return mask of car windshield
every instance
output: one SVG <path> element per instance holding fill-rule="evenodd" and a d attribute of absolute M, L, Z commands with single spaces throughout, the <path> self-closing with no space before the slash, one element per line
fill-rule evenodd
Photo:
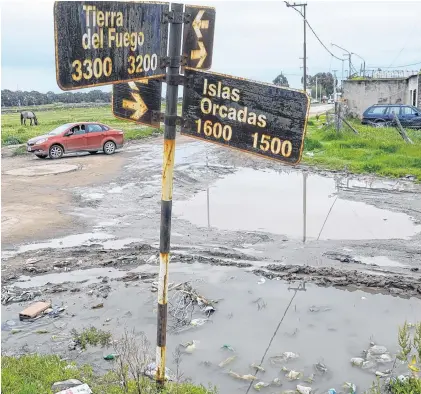
<path fill-rule="evenodd" d="M 73 124 L 66 124 L 62 125 L 49 132 L 48 135 L 58 135 L 60 134 L 70 127 Z"/>

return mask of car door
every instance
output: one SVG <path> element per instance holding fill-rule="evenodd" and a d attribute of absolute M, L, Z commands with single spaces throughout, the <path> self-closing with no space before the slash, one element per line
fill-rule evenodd
<path fill-rule="evenodd" d="M 102 148 L 102 143 L 105 133 L 102 127 L 98 124 L 88 124 L 86 125 L 87 133 L 87 150 L 97 151 L 98 150 Z"/>
<path fill-rule="evenodd" d="M 399 106 L 390 106 L 387 108 L 387 112 L 386 112 L 388 120 L 393 120 L 394 118 L 394 113 L 396 114 L 399 119 L 401 119 L 401 115 L 400 113 L 401 107 Z"/>
<path fill-rule="evenodd" d="M 64 137 L 65 151 L 69 152 L 70 151 L 75 151 L 86 150 L 87 142 L 85 126 L 84 124 L 80 124 L 75 126 L 70 129 L 71 134 Z"/>
<path fill-rule="evenodd" d="M 415 117 L 417 116 L 417 111 L 413 108 L 409 106 L 404 106 L 406 107 L 402 107 L 402 119 L 405 121 L 409 121 Z"/>

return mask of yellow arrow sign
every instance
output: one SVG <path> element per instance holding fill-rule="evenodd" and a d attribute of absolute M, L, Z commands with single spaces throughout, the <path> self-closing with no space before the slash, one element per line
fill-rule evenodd
<path fill-rule="evenodd" d="M 194 60 L 200 59 L 196 66 L 196 68 L 200 68 L 202 65 L 207 55 L 207 52 L 203 43 L 204 42 L 198 41 L 198 44 L 200 49 L 198 50 L 192 50 L 191 53 L 191 58 Z"/>
<path fill-rule="evenodd" d="M 193 22 L 192 21 L 192 26 L 199 40 L 200 39 L 203 37 L 200 29 L 208 29 L 209 27 L 209 20 L 201 20 L 205 12 L 205 10 L 200 10 L 196 16 Z"/>
<path fill-rule="evenodd" d="M 140 97 L 139 93 L 134 92 L 130 93 L 135 101 L 132 101 L 124 99 L 123 98 L 122 105 L 124 109 L 129 109 L 135 111 L 135 112 L 129 117 L 134 120 L 138 120 L 146 113 L 148 109 L 142 98 Z"/>

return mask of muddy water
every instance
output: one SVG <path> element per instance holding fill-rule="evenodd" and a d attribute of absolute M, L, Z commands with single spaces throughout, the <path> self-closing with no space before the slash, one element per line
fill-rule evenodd
<path fill-rule="evenodd" d="M 320 288 L 307 284 L 306 291 L 298 291 L 263 363 L 266 373 L 259 373 L 259 380 L 268 381 L 278 376 L 283 384 L 281 389 L 271 388 L 267 392 L 275 392 L 293 388 L 302 381 L 288 382 L 280 368 L 271 366 L 268 357 L 287 351 L 299 353 L 300 359 L 285 363 L 286 367 L 301 371 L 307 376 L 313 372 L 313 364 L 321 361 L 330 369 L 326 376 L 318 378 L 311 386 L 324 392 L 333 386 L 339 391 L 344 381 L 355 382 L 360 392 L 368 387 L 374 379 L 374 373 L 350 367 L 350 357 L 358 357 L 371 341 L 387 347 L 392 353 L 397 351 L 397 327 L 406 320 L 412 322 L 419 318 L 421 301 L 417 299 L 406 300 L 382 295 L 373 295 L 359 291 L 342 291 L 331 288 Z M 171 264 L 170 282 L 191 280 L 194 287 L 204 296 L 210 299 L 221 299 L 211 320 L 203 326 L 168 336 L 169 367 L 174 367 L 171 355 L 177 345 L 192 340 L 199 341 L 194 352 L 183 356 L 181 369 L 196 382 L 216 384 L 221 394 L 246 391 L 247 382 L 238 381 L 228 375 L 229 369 L 241 374 L 254 373 L 249 365 L 260 360 L 293 294 L 285 282 L 267 280 L 259 286 L 257 276 L 238 269 L 225 267 L 209 267 L 198 264 L 187 265 Z M 2 332 L 3 353 L 15 352 L 26 343 L 30 351 L 66 353 L 69 330 L 93 325 L 112 331 L 116 337 L 126 328 L 145 332 L 155 347 L 156 327 L 156 294 L 150 292 L 150 284 L 133 282 L 127 287 L 120 282 L 111 281 L 113 290 L 105 300 L 86 295 L 88 288 L 82 288 L 80 293 L 56 294 L 52 303 L 68 305 L 67 315 L 57 319 L 44 318 L 22 326 L 23 332 L 16 334 Z M 101 358 L 111 350 L 92 348 L 80 355 L 73 351 L 66 355 L 81 362 L 93 363 L 99 369 L 110 369 L 110 364 Z M 7 307 L 2 306 L 2 322 L 16 318 L 23 305 L 13 304 Z M 219 368 L 218 363 L 234 354 L 238 358 L 226 368 Z M 33 333 L 42 326 L 51 332 L 45 335 Z M 141 266 L 142 271 L 156 271 L 156 266 Z M 104 302 L 104 308 L 95 310 L 90 308 L 99 302 Z M 232 346 L 236 352 L 220 349 L 224 344 Z M 379 370 L 390 368 L 391 364 L 384 364 Z M 107 270 L 103 269 L 100 274 L 105 276 Z M 51 335 L 60 336 L 53 341 Z M 204 317 L 199 311 L 196 317 Z M 108 323 L 104 322 L 109 318 L 113 319 Z M 262 306 L 260 310 L 256 301 Z"/>
<path fill-rule="evenodd" d="M 335 240 L 390 239 L 406 239 L 421 230 L 421 226 L 416 226 L 408 215 L 377 208 L 368 204 L 342 199 L 336 194 L 338 185 L 333 178 L 293 171 L 266 171 L 244 168 L 217 181 L 205 191 L 196 194 L 190 200 L 175 202 L 174 213 L 198 226 L 214 227 L 227 230 L 263 231 L 295 238 L 303 237 L 304 217 L 306 221 L 306 237 L 310 239 Z M 392 185 L 384 184 L 383 189 L 390 189 Z M 373 187 L 380 187 L 381 183 L 377 182 Z M 304 215 L 303 200 L 306 202 Z"/>

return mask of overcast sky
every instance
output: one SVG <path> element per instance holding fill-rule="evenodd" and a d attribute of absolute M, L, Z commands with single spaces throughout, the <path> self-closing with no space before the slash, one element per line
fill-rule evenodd
<path fill-rule="evenodd" d="M 300 88 L 303 44 L 303 21 L 300 15 L 281 1 L 193 1 L 186 3 L 216 6 L 216 25 L 213 62 L 211 70 L 267 82 L 271 82 L 281 71 L 286 75 L 292 87 Z M 330 45 L 332 42 L 363 57 L 367 61 L 367 66 L 393 67 L 415 63 L 419 64 L 401 69 L 421 69 L 421 1 L 376 2 L 360 1 L 309 1 L 307 7 L 307 19 L 320 38 L 335 55 L 343 57 L 343 51 Z M 17 90 L 59 91 L 55 78 L 53 15 L 53 1 L 47 0 L 1 0 L 1 36 L 2 64 L 1 89 Z M 316 39 L 311 31 L 307 28 L 307 66 L 309 75 L 324 71 L 338 70 L 337 76 L 341 76 L 342 62 L 332 58 Z M 359 70 L 361 60 L 354 55 L 353 63 Z"/>

